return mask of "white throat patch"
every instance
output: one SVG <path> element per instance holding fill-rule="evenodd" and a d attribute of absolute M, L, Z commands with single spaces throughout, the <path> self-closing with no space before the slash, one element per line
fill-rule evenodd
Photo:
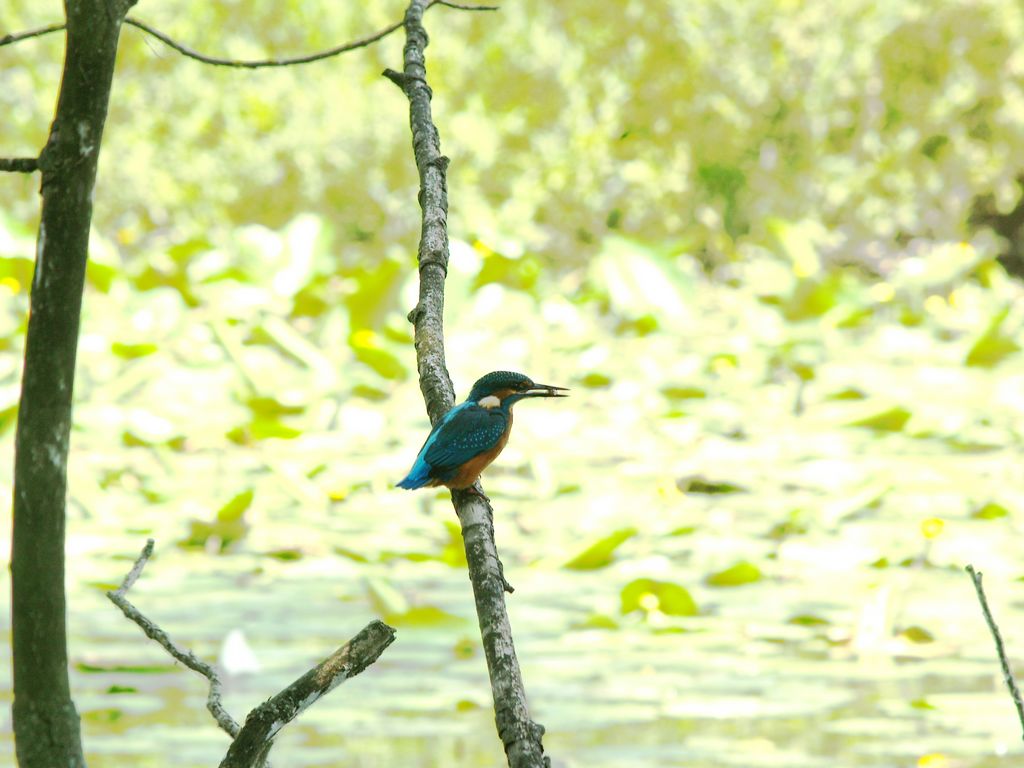
<path fill-rule="evenodd" d="M 500 406 L 501 402 L 499 398 L 493 395 L 488 395 L 478 401 L 478 405 L 486 409 L 496 408 Z"/>

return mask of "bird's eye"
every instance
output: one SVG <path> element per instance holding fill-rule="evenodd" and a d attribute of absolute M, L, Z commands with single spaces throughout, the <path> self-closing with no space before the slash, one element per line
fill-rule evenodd
<path fill-rule="evenodd" d="M 530 389 L 532 385 L 530 381 L 520 381 L 517 385 L 517 390 L 522 391 L 526 391 Z"/>

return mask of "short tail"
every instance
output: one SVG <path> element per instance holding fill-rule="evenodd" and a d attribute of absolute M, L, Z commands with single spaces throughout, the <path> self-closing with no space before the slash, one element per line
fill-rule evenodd
<path fill-rule="evenodd" d="M 410 490 L 415 489 L 422 488 L 430 482 L 430 466 L 424 461 L 418 459 L 406 477 L 397 483 L 396 487 Z"/>

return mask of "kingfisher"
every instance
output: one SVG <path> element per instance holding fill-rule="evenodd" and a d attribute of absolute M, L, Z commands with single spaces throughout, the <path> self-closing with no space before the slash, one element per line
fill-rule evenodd
<path fill-rule="evenodd" d="M 413 489 L 443 485 L 458 490 L 473 487 L 483 470 L 500 454 L 508 440 L 513 420 L 512 405 L 523 399 L 537 397 L 566 397 L 567 388 L 536 383 L 521 373 L 495 370 L 475 382 L 467 400 L 446 412 L 432 429 L 407 476 L 396 485 L 401 488 Z"/>

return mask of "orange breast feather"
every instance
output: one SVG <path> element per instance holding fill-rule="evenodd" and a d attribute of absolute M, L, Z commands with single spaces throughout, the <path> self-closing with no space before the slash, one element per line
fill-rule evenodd
<path fill-rule="evenodd" d="M 477 455 L 465 463 L 454 478 L 443 484 L 453 489 L 464 489 L 473 485 L 486 467 L 496 459 L 507 443 L 512 425 L 512 412 L 509 411 L 505 430 L 497 442 L 492 448 Z"/>

